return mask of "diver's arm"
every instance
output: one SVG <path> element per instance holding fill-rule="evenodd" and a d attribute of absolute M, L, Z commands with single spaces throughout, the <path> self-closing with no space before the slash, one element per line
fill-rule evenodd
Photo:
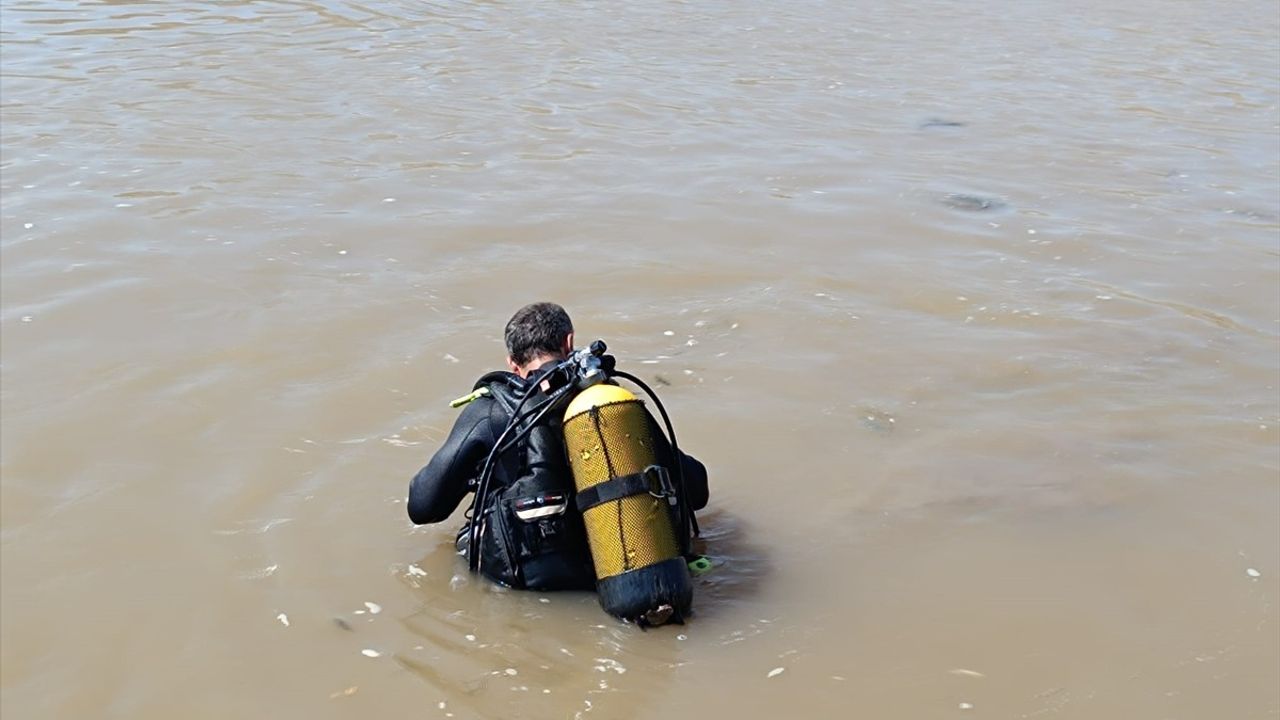
<path fill-rule="evenodd" d="M 682 473 L 685 484 L 685 489 L 690 507 L 694 510 L 700 510 L 705 507 L 709 499 L 708 475 L 705 466 L 695 458 L 681 451 Z"/>
<path fill-rule="evenodd" d="M 468 482 L 476 473 L 477 466 L 484 458 L 492 441 L 489 425 L 489 405 L 493 401 L 482 399 L 470 403 L 463 410 L 445 442 L 426 465 L 411 479 L 407 504 L 409 518 L 416 524 L 435 523 L 447 519 L 469 491 Z"/>
<path fill-rule="evenodd" d="M 685 496 L 692 510 L 699 510 L 705 507 L 709 499 L 708 478 L 705 465 L 693 457 L 680 450 L 681 474 L 683 476 Z M 662 463 L 672 470 L 676 470 L 672 461 L 673 450 L 667 438 L 654 418 L 649 416 L 651 434 L 654 438 L 656 454 Z"/>

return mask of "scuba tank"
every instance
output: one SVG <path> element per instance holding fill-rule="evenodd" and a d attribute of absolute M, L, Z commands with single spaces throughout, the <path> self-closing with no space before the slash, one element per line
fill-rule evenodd
<path fill-rule="evenodd" d="M 638 397 L 617 385 L 595 384 L 578 393 L 565 412 L 563 426 L 566 449 L 576 488 L 576 503 L 583 516 L 597 579 L 597 590 L 602 607 L 610 614 L 645 625 L 659 625 L 669 621 L 682 622 L 692 605 L 692 586 L 688 566 L 681 554 L 682 539 L 676 533 L 685 529 L 676 516 L 677 493 L 666 468 L 658 464 L 649 416 Z"/>

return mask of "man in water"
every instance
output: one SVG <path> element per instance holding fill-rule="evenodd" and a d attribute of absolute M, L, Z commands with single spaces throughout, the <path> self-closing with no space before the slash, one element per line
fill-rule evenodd
<path fill-rule="evenodd" d="M 496 458 L 485 508 L 475 508 L 457 537 L 460 551 L 466 551 L 471 522 L 480 522 L 480 571 L 492 580 L 511 587 L 546 590 L 594 588 L 595 577 L 580 513 L 571 502 L 539 510 L 536 523 L 522 523 L 501 506 L 514 500 L 506 490 L 517 489 L 546 498 L 572 497 L 574 484 L 565 453 L 559 413 L 551 412 L 530 430 L 525 440 Z M 437 523 L 447 519 L 474 487 L 488 457 L 522 399 L 532 394 L 522 411 L 534 406 L 544 393 L 543 377 L 574 351 L 574 330 L 568 313 L 558 304 L 543 302 L 520 308 L 505 326 L 508 371 L 491 372 L 481 377 L 445 443 L 411 481 L 406 509 L 415 524 Z M 698 460 L 680 452 L 681 472 L 685 485 L 677 489 L 693 511 L 705 507 L 708 497 L 706 469 Z M 650 416 L 657 460 L 674 472 L 673 450 Z M 682 551 L 688 552 L 688 538 L 682 538 Z"/>

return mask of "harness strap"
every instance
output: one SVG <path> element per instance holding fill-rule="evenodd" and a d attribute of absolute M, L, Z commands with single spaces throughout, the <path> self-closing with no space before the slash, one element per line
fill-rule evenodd
<path fill-rule="evenodd" d="M 585 512 L 591 508 L 626 497 L 648 493 L 658 498 L 665 497 L 672 501 L 676 497 L 666 468 L 659 465 L 651 465 L 642 472 L 619 476 L 577 492 L 575 502 L 579 512 Z"/>

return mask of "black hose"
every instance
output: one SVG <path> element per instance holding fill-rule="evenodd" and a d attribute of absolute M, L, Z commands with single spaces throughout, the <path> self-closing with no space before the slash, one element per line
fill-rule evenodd
<path fill-rule="evenodd" d="M 574 387 L 572 383 L 556 390 L 545 400 L 522 415 L 520 411 L 526 402 L 536 394 L 537 385 L 548 373 L 542 373 L 529 388 L 527 393 L 512 411 L 512 418 L 497 439 L 486 460 L 478 480 L 471 507 L 468 552 L 468 564 L 471 571 L 477 571 L 479 566 L 480 522 L 484 515 L 488 491 L 488 486 L 491 482 L 495 459 L 523 439 L 551 408 L 559 400 Z M 508 442 L 504 442 L 508 434 L 521 423 L 530 416 L 534 418 L 521 433 Z M 550 371 L 555 372 L 568 361 L 563 361 Z"/>
<path fill-rule="evenodd" d="M 569 385 L 557 390 L 544 402 L 535 407 L 529 414 L 536 413 L 525 428 L 515 437 L 505 443 L 498 451 L 499 455 L 525 438 L 543 418 L 549 412 L 553 409 L 555 405 L 573 386 Z"/>
<path fill-rule="evenodd" d="M 506 437 L 519 423 L 522 419 L 520 411 L 523 406 L 535 393 L 531 388 L 515 407 L 507 424 L 496 440 L 486 459 L 478 478 L 470 507 L 465 515 L 471 524 L 468 530 L 469 539 L 468 546 L 468 567 L 473 571 L 477 570 L 479 523 L 484 513 L 484 504 L 492 471 L 493 462 L 498 454 L 498 450 Z M 534 407 L 529 413 L 535 412 L 538 408 Z M 478 515 L 475 511 L 477 507 L 480 509 Z"/>

